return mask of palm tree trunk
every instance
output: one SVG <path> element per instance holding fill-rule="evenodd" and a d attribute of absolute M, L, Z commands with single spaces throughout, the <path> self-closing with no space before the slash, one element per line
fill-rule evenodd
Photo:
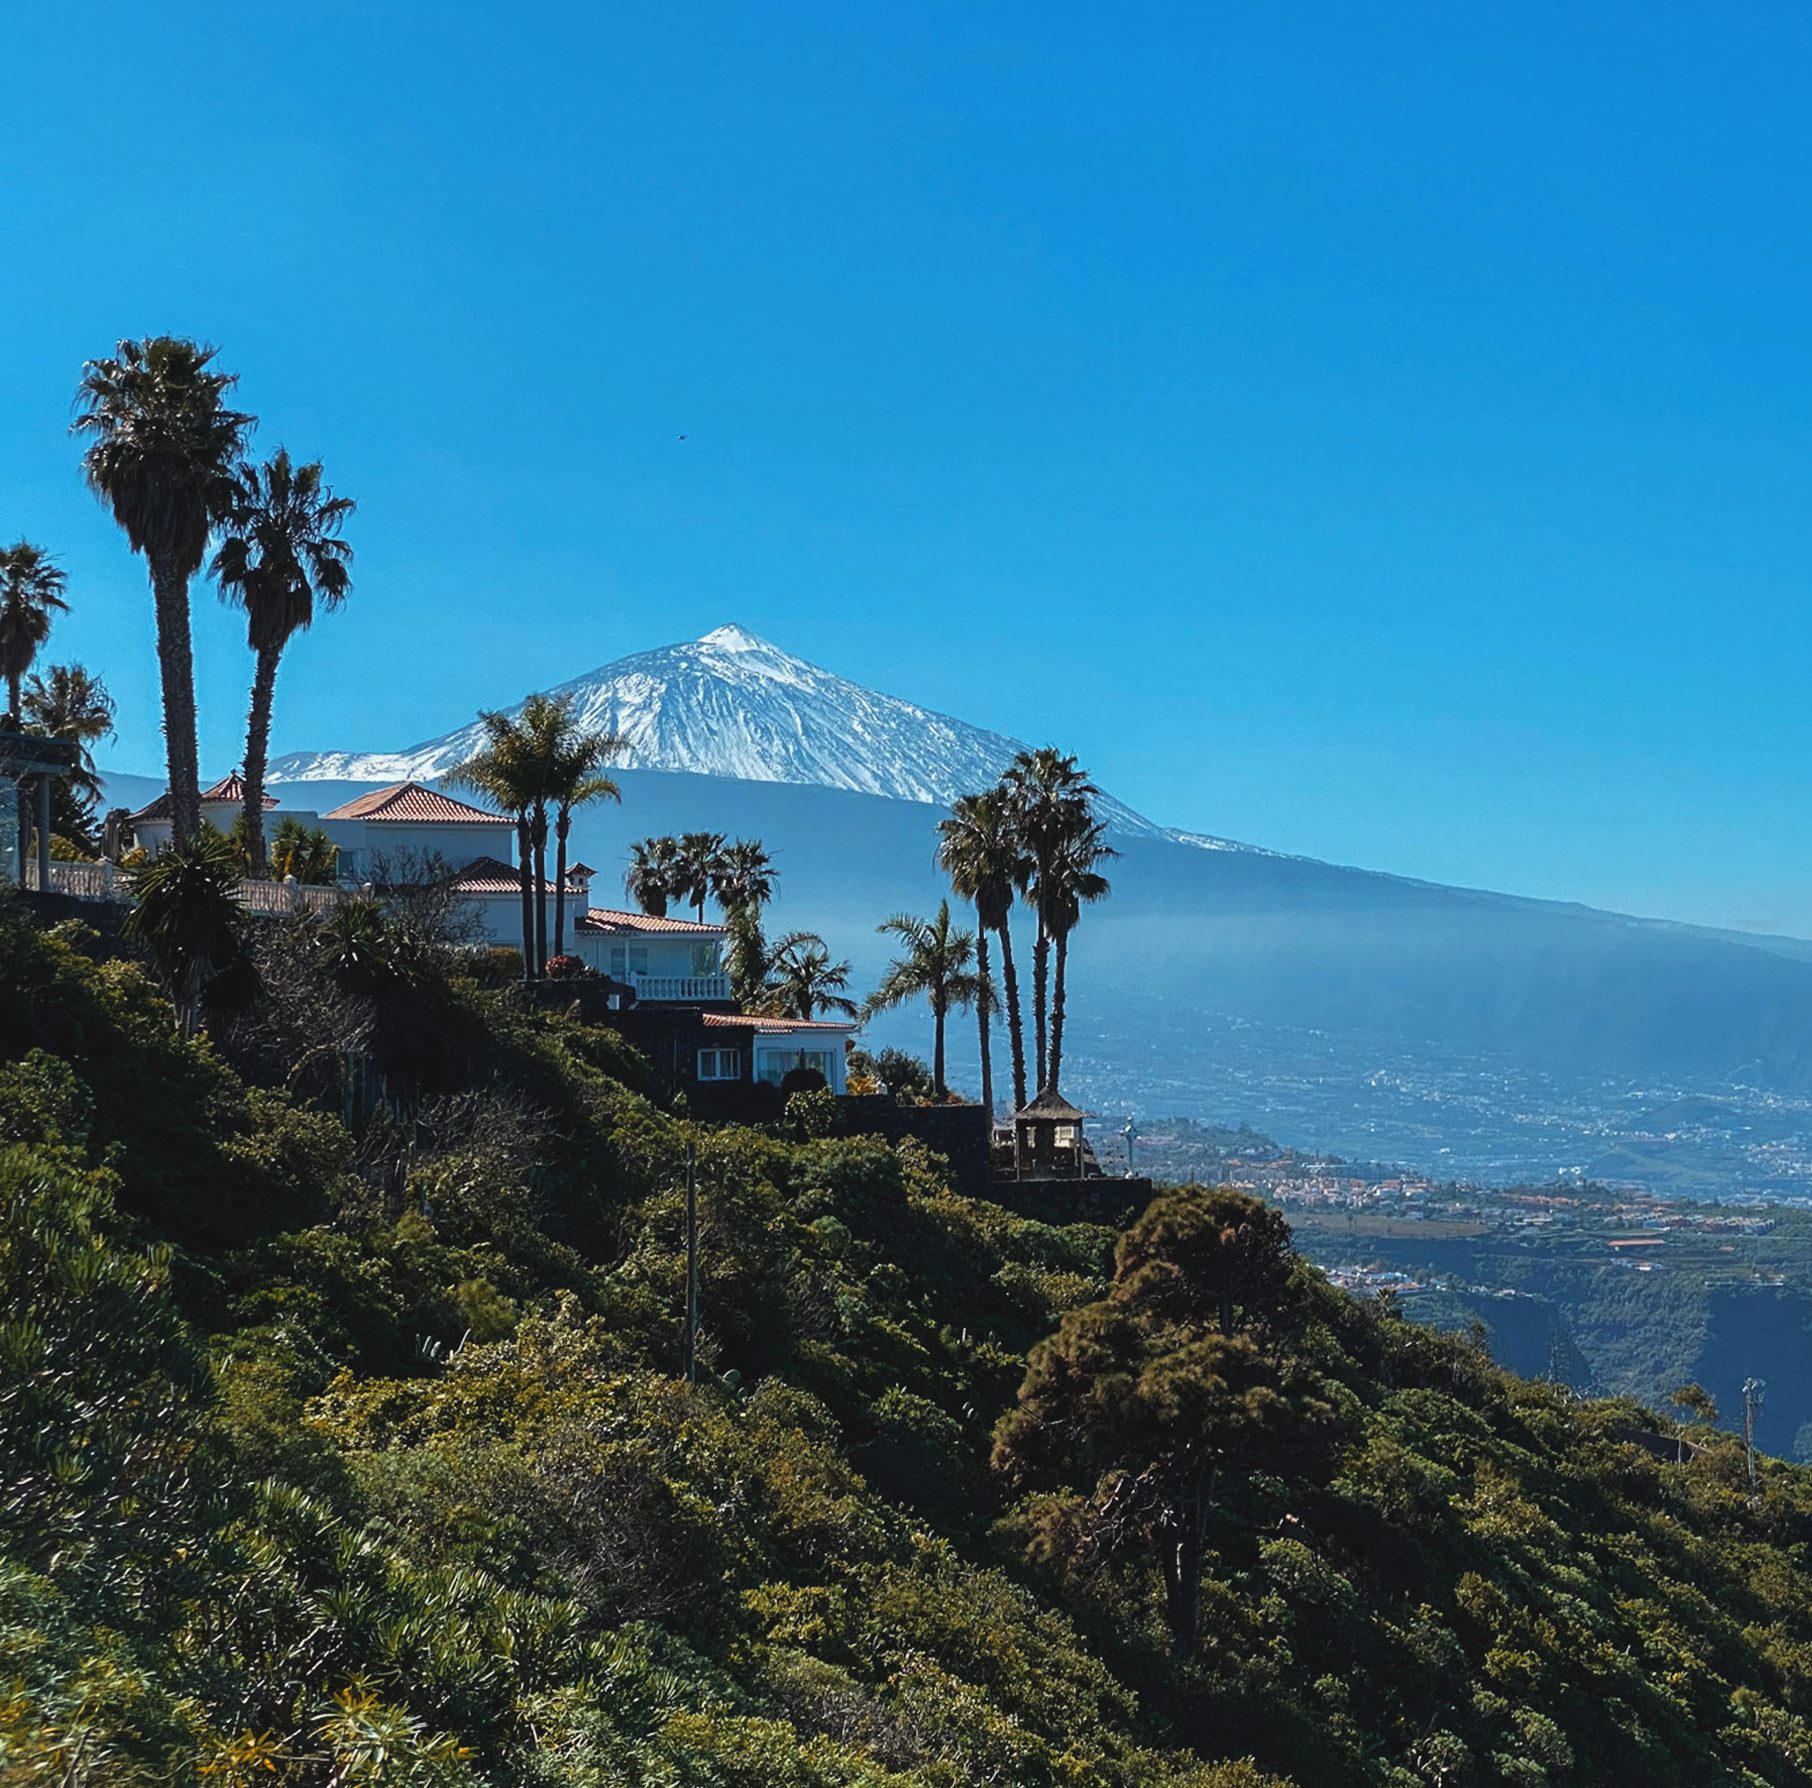
<path fill-rule="evenodd" d="M 516 815 L 522 927 L 522 946 L 524 982 L 536 980 L 534 949 L 535 942 L 532 889 L 533 859 L 531 827 L 528 808 L 522 808 Z"/>
<path fill-rule="evenodd" d="M 173 836 L 178 846 L 193 842 L 200 830 L 199 790 L 193 664 L 187 579 L 169 558 L 161 556 L 151 564 Z"/>
<path fill-rule="evenodd" d="M 548 952 L 546 897 L 546 847 L 548 826 L 545 804 L 537 801 L 534 816 L 533 844 L 534 848 L 534 897 L 536 964 L 537 980 L 543 975 Z"/>
<path fill-rule="evenodd" d="M 1035 1035 L 1037 1089 L 1040 1093 L 1047 1089 L 1048 1035 L 1048 999 L 1050 940 L 1042 915 L 1039 920 L 1034 946 Z"/>
<path fill-rule="evenodd" d="M 570 809 L 562 804 L 556 812 L 555 831 L 556 836 L 555 917 L 553 951 L 556 956 L 564 954 L 567 848 L 571 819 Z"/>
<path fill-rule="evenodd" d="M 244 845 L 248 876 L 261 880 L 267 872 L 263 803 L 270 728 L 280 648 L 266 647 L 258 649 L 248 726 L 243 778 L 245 786 Z"/>
<path fill-rule="evenodd" d="M 934 1091 L 940 1102 L 947 1096 L 945 1081 L 946 1052 L 945 1047 L 946 1014 L 942 1004 L 934 1003 L 934 1058 L 933 1069 Z"/>
<path fill-rule="evenodd" d="M 994 1114 L 991 1062 L 989 1005 L 991 994 L 991 982 L 988 949 L 988 934 L 985 924 L 977 923 L 977 958 L 981 988 L 977 1003 L 980 1059 L 981 1102 L 992 1125 Z"/>
<path fill-rule="evenodd" d="M 30 852 L 32 828 L 30 783 L 22 778 L 16 787 L 18 872 L 19 886 L 25 887 Z M 8 725 L 14 732 L 22 730 L 21 689 L 21 675 L 15 672 L 8 675 Z"/>
<path fill-rule="evenodd" d="M 1007 1006 L 1014 1093 L 1014 1111 L 1022 1110 L 1027 1101 L 1023 1029 L 1018 980 L 1013 953 L 1009 922 L 1004 919 L 998 930 L 1002 953 L 1002 970 Z"/>
<path fill-rule="evenodd" d="M 1059 1090 L 1066 1002 L 1066 974 L 1068 935 L 1067 931 L 1057 934 L 1055 941 L 1055 959 L 1050 1020 L 1049 1085 L 1053 1091 Z"/>

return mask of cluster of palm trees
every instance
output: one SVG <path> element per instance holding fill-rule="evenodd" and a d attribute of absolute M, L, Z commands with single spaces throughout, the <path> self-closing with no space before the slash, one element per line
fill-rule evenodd
<path fill-rule="evenodd" d="M 337 608 L 349 593 L 351 550 L 340 533 L 355 504 L 330 490 L 319 461 L 296 464 L 282 447 L 260 466 L 245 455 L 257 418 L 229 406 L 237 378 L 216 366 L 217 350 L 181 336 L 120 341 L 113 356 L 87 362 L 79 384 L 73 432 L 85 439 L 83 473 L 147 566 L 153 594 L 174 846 L 181 851 L 196 845 L 201 828 L 189 590 L 213 543 L 212 573 L 223 599 L 244 608 L 254 665 L 245 757 L 244 851 L 248 872 L 259 877 L 267 870 L 263 823 L 264 780 L 277 669 L 286 645 L 322 611 Z"/>
<path fill-rule="evenodd" d="M 1029 1090 L 1022 999 L 1011 930 L 1015 912 L 1023 904 L 1033 919 L 1033 1093 L 1058 1089 L 1063 1058 L 1069 942 L 1085 907 L 1106 897 L 1111 888 L 1102 866 L 1115 856 L 1095 807 L 1099 792 L 1072 755 L 1042 747 L 1018 753 L 994 788 L 958 797 L 940 828 L 939 862 L 957 895 L 974 906 L 978 925 L 973 933 L 951 926 L 946 902 L 935 921 L 895 918 L 881 927 L 905 940 L 907 951 L 888 973 L 873 1003 L 897 1004 L 923 993 L 931 1001 L 936 1029 L 935 1082 L 942 1095 L 943 1029 L 950 1009 L 974 1009 L 978 1020 L 983 1105 L 993 1110 L 991 1019 L 1004 1003 L 1009 1033 L 1015 1110 L 1026 1105 Z M 995 992 L 989 941 L 999 944 L 1002 1000 Z"/>
<path fill-rule="evenodd" d="M 1058 1089 L 1063 1056 L 1069 943 L 1084 907 L 1106 897 L 1111 888 L 1101 866 L 1116 856 L 1094 805 L 1100 792 L 1070 754 L 1044 748 L 1017 753 L 995 788 L 958 797 L 940 828 L 938 859 L 957 896 L 973 905 L 978 923 L 972 932 L 955 923 L 947 899 L 931 919 L 898 913 L 877 928 L 904 946 L 865 1005 L 870 1014 L 926 999 L 934 1022 L 933 1083 L 936 1097 L 946 1097 L 945 1026 L 952 1011 L 972 1010 L 977 1014 L 981 1065 L 981 1102 L 994 1110 L 991 1021 L 1005 1008 L 1009 1030 L 1015 1110 L 1026 1105 L 1029 1089 L 1021 993 L 1011 927 L 1016 910 L 1023 905 L 1033 918 L 1033 1092 Z M 995 987 L 990 942 L 999 943 L 1001 979 Z"/>
<path fill-rule="evenodd" d="M 75 770 L 56 785 L 51 832 L 86 850 L 99 847 L 93 821 L 100 787 L 91 752 L 92 745 L 113 732 L 114 704 L 101 679 L 79 663 L 52 665 L 40 674 L 34 668 L 51 635 L 56 615 L 66 611 L 67 575 L 42 548 L 24 539 L 0 550 L 0 676 L 6 687 L 6 726 L 75 743 L 79 753 Z M 30 822 L 29 805 L 20 791 L 21 847 Z"/>
<path fill-rule="evenodd" d="M 692 907 L 701 923 L 708 900 L 716 899 L 727 919 L 740 908 L 759 910 L 771 900 L 779 874 L 760 840 L 738 839 L 731 843 L 723 833 L 697 832 L 676 836 L 647 837 L 632 844 L 624 883 L 627 894 L 643 913 L 662 918 L 674 902 Z"/>
<path fill-rule="evenodd" d="M 701 923 L 709 900 L 720 905 L 728 935 L 724 962 L 732 995 L 746 1010 L 808 1021 L 830 1013 L 855 1018 L 860 1010 L 847 994 L 852 965 L 834 959 L 822 936 L 812 931 L 793 930 L 770 942 L 764 932 L 762 914 L 774 895 L 779 872 L 759 839 L 728 839 L 727 834 L 703 831 L 674 836 L 651 836 L 632 843 L 624 883 L 627 894 L 644 914 L 663 918 L 672 903 L 690 906 Z"/>
<path fill-rule="evenodd" d="M 569 836 L 575 811 L 592 803 L 621 800 L 620 787 L 604 770 L 625 748 L 621 737 L 584 726 L 576 717 L 571 696 L 532 694 L 514 715 L 488 711 L 479 715 L 485 740 L 481 750 L 455 773 L 455 780 L 492 801 L 515 821 L 522 919 L 522 951 L 525 981 L 541 980 L 551 958 L 565 955 Z M 553 936 L 549 948 L 547 901 L 547 846 L 551 830 L 555 845 Z"/>
<path fill-rule="evenodd" d="M 99 846 L 93 823 L 100 787 L 91 753 L 92 745 L 113 731 L 114 705 L 102 681 L 80 664 L 51 665 L 41 674 L 33 669 L 51 634 L 56 614 L 67 611 L 67 575 L 42 548 L 24 539 L 0 551 L 0 677 L 6 685 L 6 726 L 75 743 L 79 755 L 73 772 L 57 782 L 53 798 L 51 832 L 88 851 Z M 19 792 L 20 842 L 22 858 L 29 844 L 32 812 L 24 789 Z"/>

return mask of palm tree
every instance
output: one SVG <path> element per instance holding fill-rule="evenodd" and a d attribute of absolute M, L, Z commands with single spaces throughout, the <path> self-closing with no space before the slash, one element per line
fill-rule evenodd
<path fill-rule="evenodd" d="M 191 1037 L 199 1026 L 202 998 L 210 981 L 242 958 L 245 915 L 239 899 L 240 858 L 225 836 L 211 831 L 171 845 L 133 873 L 134 904 L 123 926 L 127 938 L 144 943 L 171 997 L 180 1034 Z"/>
<path fill-rule="evenodd" d="M 536 943 L 533 831 L 533 812 L 541 787 L 532 742 L 518 722 L 500 711 L 481 711 L 479 718 L 485 742 L 480 751 L 451 774 L 455 782 L 487 798 L 513 818 L 516 828 L 522 928 L 522 949 L 525 983 L 539 979 Z"/>
<path fill-rule="evenodd" d="M 625 892 L 643 913 L 656 917 L 665 917 L 670 899 L 675 897 L 679 846 L 672 836 L 655 837 L 651 836 L 630 845 L 630 863 L 624 879 Z"/>
<path fill-rule="evenodd" d="M 1107 898 L 1111 886 L 1098 867 L 1119 854 L 1105 842 L 1105 830 L 1101 822 L 1089 819 L 1064 837 L 1047 870 L 1047 883 L 1037 891 L 1041 910 L 1045 912 L 1054 947 L 1054 969 L 1050 1027 L 1048 1086 L 1053 1090 L 1059 1089 L 1066 1004 L 1067 943 L 1080 917 L 1081 906 Z"/>
<path fill-rule="evenodd" d="M 759 840 L 740 838 L 720 851 L 713 877 L 713 892 L 727 916 L 739 908 L 759 909 L 772 901 L 778 874 L 771 857 Z"/>
<path fill-rule="evenodd" d="M 154 597 L 174 841 L 187 843 L 200 833 L 200 812 L 188 582 L 202 563 L 211 529 L 231 498 L 234 468 L 254 417 L 227 408 L 223 400 L 237 379 L 213 368 L 216 350 L 183 338 L 162 336 L 119 342 L 114 358 L 87 362 L 79 387 L 73 431 L 91 438 L 82 460 L 86 479 L 147 563 Z"/>
<path fill-rule="evenodd" d="M 0 551 L 0 674 L 6 681 L 8 722 L 16 731 L 22 722 L 21 684 L 51 632 L 54 612 L 68 610 L 63 597 L 67 575 L 39 548 L 24 540 Z"/>
<path fill-rule="evenodd" d="M 706 901 L 714 892 L 724 859 L 726 836 L 721 833 L 697 832 L 683 835 L 679 840 L 673 892 L 675 897 L 695 907 L 698 921 L 702 923 Z"/>
<path fill-rule="evenodd" d="M 21 704 L 23 718 L 36 732 L 77 744 L 78 756 L 75 766 L 57 784 L 52 796 L 60 810 L 53 819 L 53 829 L 93 851 L 100 843 L 94 832 L 94 817 L 101 789 L 90 746 L 113 733 L 114 703 L 102 680 L 79 663 L 51 666 L 45 674 L 31 674 Z"/>
<path fill-rule="evenodd" d="M 555 810 L 556 849 L 554 955 L 564 954 L 568 843 L 574 811 L 596 801 L 621 801 L 621 787 L 601 769 L 624 749 L 626 741 L 614 734 L 570 728 L 564 748 L 556 758 L 552 787 Z"/>
<path fill-rule="evenodd" d="M 1017 973 L 1013 954 L 1010 921 L 1017 887 L 1027 874 L 1023 851 L 1016 837 L 1012 807 L 1003 788 L 957 797 L 950 816 L 940 823 L 939 861 L 957 894 L 974 902 L 977 916 L 977 961 L 980 980 L 992 990 L 988 945 L 990 931 L 1000 939 L 1003 983 L 1009 1025 L 1015 1111 L 1027 1103 L 1024 1043 Z M 982 1104 L 993 1115 L 990 1031 L 992 997 L 976 1001 L 981 1055 Z"/>
<path fill-rule="evenodd" d="M 845 995 L 852 969 L 847 961 L 833 962 L 821 937 L 809 931 L 796 931 L 779 940 L 769 955 L 769 980 L 765 991 L 768 1010 L 775 1015 L 810 1022 L 822 1012 L 835 1012 L 854 1019 L 858 1014 L 857 1004 Z"/>
<path fill-rule="evenodd" d="M 1092 801 L 1100 792 L 1079 768 L 1075 756 L 1046 747 L 1017 753 L 1001 780 L 1013 812 L 1014 829 L 1022 849 L 1020 889 L 1031 899 L 1036 920 L 1034 966 L 1036 1072 L 1039 1092 L 1048 1087 L 1048 996 L 1051 937 L 1049 915 L 1040 904 L 1036 890 L 1049 883 L 1050 866 L 1065 836 L 1093 817 Z"/>
<path fill-rule="evenodd" d="M 869 1013 L 896 1008 L 922 995 L 929 1000 L 934 1020 L 933 1084 L 938 1099 L 947 1097 L 945 1069 L 945 1028 L 948 1011 L 987 1000 L 985 984 L 972 966 L 976 959 L 975 934 L 954 927 L 947 898 L 931 920 L 904 914 L 893 915 L 878 927 L 879 933 L 900 938 L 906 952 L 891 964 L 866 1006 Z"/>
<path fill-rule="evenodd" d="M 280 657 L 291 638 L 311 625 L 317 608 L 338 609 L 350 588 L 351 549 L 338 533 L 355 506 L 352 499 L 337 496 L 324 484 L 320 461 L 294 466 L 286 449 L 280 448 L 263 467 L 242 464 L 235 473 L 221 523 L 225 532 L 210 567 L 222 597 L 246 610 L 248 643 L 256 658 L 243 767 L 246 860 L 252 876 L 263 877 L 267 865 L 263 825 L 264 784 L 275 683 Z"/>
<path fill-rule="evenodd" d="M 54 612 L 68 609 L 62 597 L 67 577 L 42 550 L 23 539 L 10 548 L 0 549 L 0 673 L 6 680 L 8 724 L 16 731 L 22 725 L 20 683 L 50 635 Z M 21 859 L 27 850 L 31 827 L 31 804 L 27 785 L 22 781 L 16 791 Z"/>

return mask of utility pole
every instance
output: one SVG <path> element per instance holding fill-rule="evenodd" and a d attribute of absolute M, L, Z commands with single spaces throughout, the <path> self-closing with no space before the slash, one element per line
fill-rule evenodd
<path fill-rule="evenodd" d="M 1765 1381 L 1752 1377 L 1745 1379 L 1742 1389 L 1744 1401 L 1744 1435 L 1749 1483 L 1753 1492 L 1757 1485 L 1757 1472 L 1755 1442 L 1755 1423 L 1763 1403 Z"/>
<path fill-rule="evenodd" d="M 698 1295 L 699 1279 L 696 1146 L 689 1141 L 687 1149 L 686 1184 L 686 1282 L 685 1365 L 688 1384 L 696 1384 L 696 1359 L 699 1307 Z"/>

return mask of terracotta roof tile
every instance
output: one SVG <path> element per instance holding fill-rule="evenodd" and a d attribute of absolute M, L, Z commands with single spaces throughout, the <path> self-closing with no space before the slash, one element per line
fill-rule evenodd
<path fill-rule="evenodd" d="M 723 925 L 660 917 L 638 912 L 594 908 L 581 915 L 577 922 L 579 928 L 608 935 L 679 934 L 707 937 L 727 936 L 727 928 Z"/>
<path fill-rule="evenodd" d="M 370 822 L 459 823 L 487 823 L 505 826 L 514 824 L 507 817 L 455 799 L 411 780 L 362 795 L 322 816 L 331 820 L 361 819 Z"/>
<path fill-rule="evenodd" d="M 245 798 L 245 785 L 241 773 L 237 769 L 200 793 L 200 801 L 205 804 L 228 802 L 241 806 Z M 128 823 L 171 819 L 169 793 L 167 788 L 143 808 L 128 816 Z M 278 799 L 267 794 L 263 798 L 263 807 L 267 811 L 279 805 Z"/>
<path fill-rule="evenodd" d="M 778 1034 L 801 1030 L 829 1030 L 852 1031 L 857 1027 L 855 1020 L 802 1020 L 754 1014 L 725 1014 L 706 1012 L 701 1015 L 702 1024 L 711 1027 L 766 1031 Z"/>
<path fill-rule="evenodd" d="M 481 857 L 463 866 L 452 874 L 450 885 L 461 892 L 477 895 L 488 894 L 504 894 L 519 895 L 521 886 L 519 874 L 515 867 L 496 858 Z M 543 893 L 550 898 L 556 893 L 556 884 L 549 879 L 542 882 Z"/>

